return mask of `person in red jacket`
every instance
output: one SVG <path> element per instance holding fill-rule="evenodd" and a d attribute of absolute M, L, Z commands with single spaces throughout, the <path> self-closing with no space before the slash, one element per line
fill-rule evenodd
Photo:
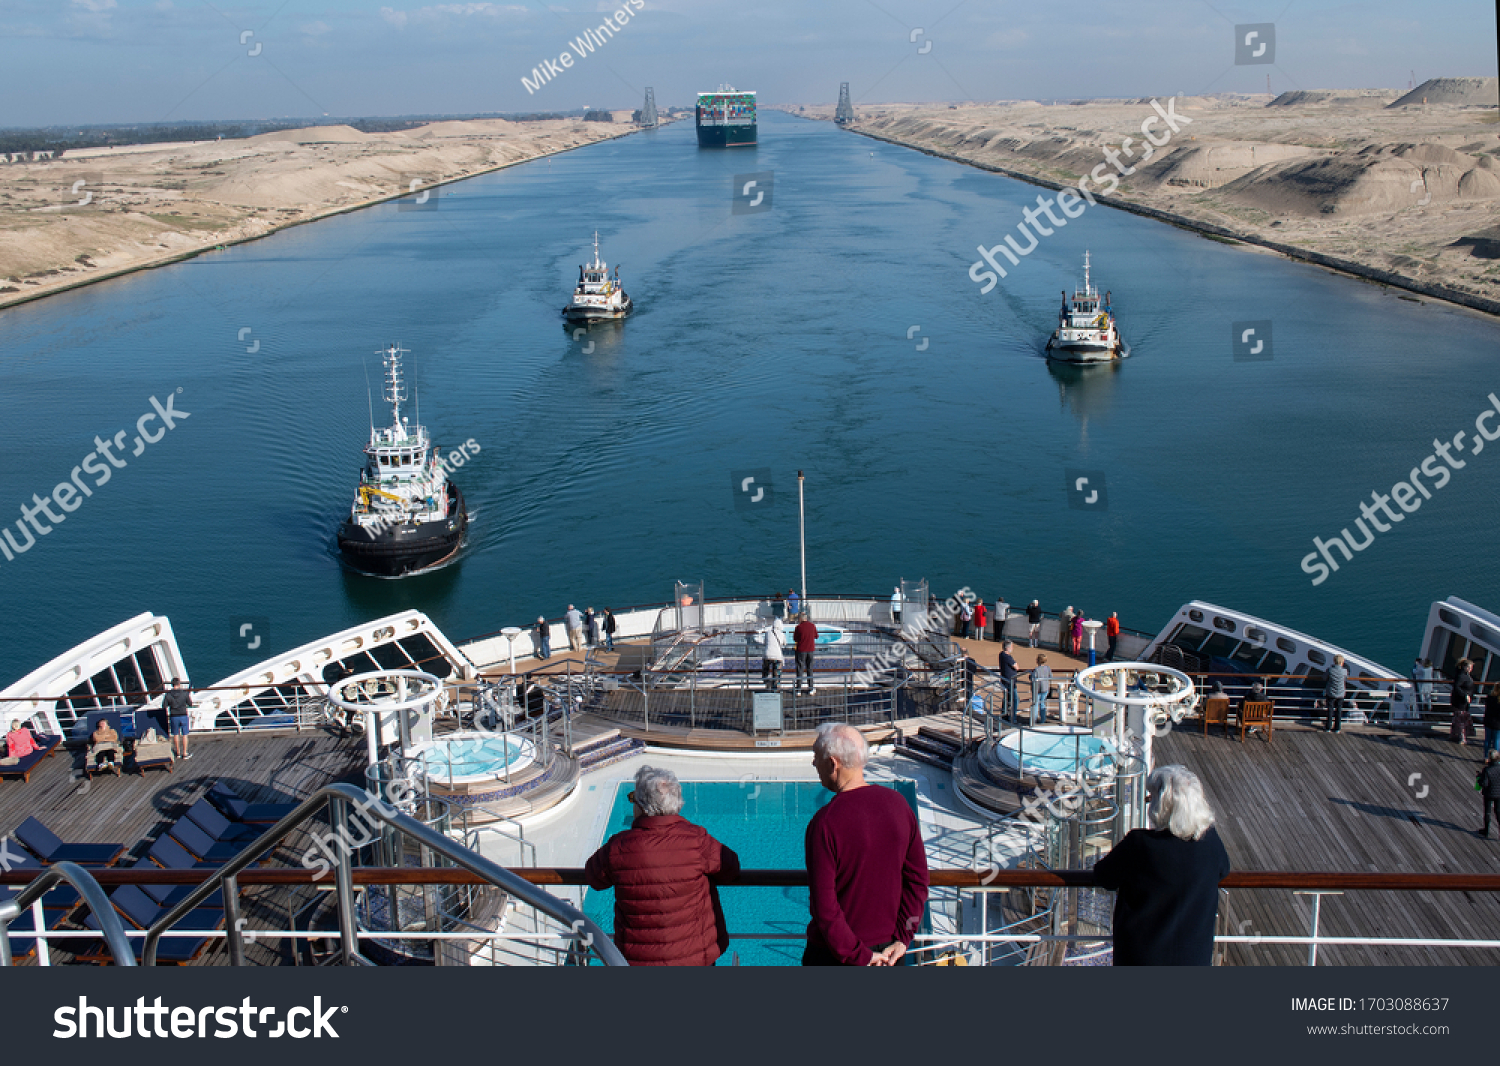
<path fill-rule="evenodd" d="M 795 651 L 796 676 L 794 683 L 794 694 L 801 687 L 805 673 L 808 694 L 814 693 L 815 689 L 813 678 L 813 660 L 818 632 L 817 627 L 804 613 L 793 632 Z"/>
<path fill-rule="evenodd" d="M 987 608 L 981 599 L 973 605 L 973 615 L 975 639 L 984 642 L 987 622 Z"/>
<path fill-rule="evenodd" d="M 681 785 L 672 771 L 643 766 L 636 774 L 634 791 L 630 793 L 634 816 L 631 828 L 613 836 L 588 860 L 584 871 L 593 890 L 615 889 L 614 942 L 631 965 L 712 965 L 729 947 L 729 936 L 715 885 L 736 879 L 741 868 L 737 854 L 714 839 L 707 831 L 680 816 L 683 801 Z"/>
<path fill-rule="evenodd" d="M 1121 628 L 1116 612 L 1112 612 L 1106 621 L 1105 630 L 1108 641 L 1108 646 L 1105 661 L 1113 661 L 1115 657 Z"/>
<path fill-rule="evenodd" d="M 861 733 L 847 724 L 826 723 L 820 726 L 814 748 L 814 765 L 822 785 L 836 795 L 811 818 L 805 834 L 805 857 L 809 874 L 811 918 L 802 965 L 896 966 L 919 929 L 928 895 L 928 866 L 919 824 L 907 800 L 892 789 L 866 784 L 863 773 L 869 749 Z"/>

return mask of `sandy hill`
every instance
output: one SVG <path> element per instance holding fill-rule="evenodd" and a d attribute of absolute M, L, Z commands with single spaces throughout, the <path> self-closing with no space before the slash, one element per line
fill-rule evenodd
<path fill-rule="evenodd" d="M 283 141 L 298 144 L 339 143 L 361 143 L 369 140 L 372 136 L 346 125 L 332 125 L 298 129 L 293 129 L 269 132 L 245 139 L 249 143 L 265 143 L 271 141 Z"/>
<path fill-rule="evenodd" d="M 516 124 L 505 120 L 494 119 L 489 120 L 449 121 L 431 123 L 408 131 L 404 131 L 399 135 L 407 139 L 418 140 L 453 137 L 502 136 L 516 129 Z"/>
<path fill-rule="evenodd" d="M 1395 108 L 1439 104 L 1452 105 L 1500 107 L 1500 78 L 1492 77 L 1431 78 L 1388 106 Z"/>
<path fill-rule="evenodd" d="M 1295 90 L 1282 93 L 1269 103 L 1267 107 L 1303 107 L 1318 106 L 1380 108 L 1388 105 L 1399 95 L 1399 91 L 1380 89 L 1359 90 Z"/>
<path fill-rule="evenodd" d="M 1174 111 L 1189 120 L 1145 162 L 1134 154 L 1113 198 L 1191 224 L 1208 224 L 1218 232 L 1328 257 L 1357 273 L 1408 279 L 1416 290 L 1491 310 L 1500 305 L 1500 131 L 1493 111 L 1473 104 L 1495 105 L 1497 78 L 1436 78 L 1401 98 L 1409 104 L 1427 94 L 1429 108 L 1388 105 L 1400 91 L 1376 89 L 1299 90 L 1273 98 L 1266 94 L 1225 94 L 1172 98 Z M 1016 102 L 952 105 L 867 104 L 856 106 L 853 130 L 1018 176 L 1071 184 L 1105 164 L 1106 150 L 1120 152 L 1127 137 L 1138 146 L 1142 121 L 1153 113 L 1147 98 L 1066 105 Z M 830 106 L 806 105 L 805 117 L 832 118 Z"/>

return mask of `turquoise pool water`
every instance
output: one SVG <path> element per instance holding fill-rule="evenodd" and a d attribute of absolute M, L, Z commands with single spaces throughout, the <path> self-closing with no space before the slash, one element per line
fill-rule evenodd
<path fill-rule="evenodd" d="M 515 769 L 518 763 L 531 761 L 525 746 L 519 741 L 502 736 L 478 736 L 448 741 L 433 741 L 416 753 L 428 774 L 441 779 L 457 781 L 464 778 L 491 775 L 503 772 L 508 765 Z"/>
<path fill-rule="evenodd" d="M 1022 729 L 1001 738 L 1000 744 L 1012 764 L 1016 763 L 1018 746 L 1026 770 L 1071 773 L 1078 772 L 1080 762 L 1087 771 L 1098 772 L 1105 768 L 1111 746 L 1104 740 L 1087 733 L 1059 733 Z"/>
<path fill-rule="evenodd" d="M 803 835 L 810 817 L 833 797 L 817 782 L 748 782 L 683 782 L 684 817 L 708 830 L 717 840 L 736 851 L 744 868 L 804 868 Z M 718 964 L 729 965 L 737 952 L 742 966 L 799 966 L 804 944 L 802 935 L 809 919 L 807 888 L 726 887 L 719 891 L 730 934 L 798 934 L 795 940 L 735 939 Z M 631 811 L 626 796 L 633 786 L 627 781 L 618 787 L 601 841 L 630 826 Z M 614 890 L 587 893 L 584 911 L 610 933 L 613 929 Z M 916 783 L 902 780 L 886 787 L 895 787 L 917 811 Z"/>

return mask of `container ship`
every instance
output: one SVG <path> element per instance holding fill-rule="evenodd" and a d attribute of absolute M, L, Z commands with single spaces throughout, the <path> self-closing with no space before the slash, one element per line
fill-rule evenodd
<path fill-rule="evenodd" d="M 698 94 L 696 114 L 698 142 L 700 147 L 717 148 L 757 145 L 757 129 L 755 92 L 741 92 L 722 85 L 718 91 Z"/>

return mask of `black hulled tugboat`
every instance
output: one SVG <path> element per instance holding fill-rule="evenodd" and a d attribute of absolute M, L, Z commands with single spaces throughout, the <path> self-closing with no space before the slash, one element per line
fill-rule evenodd
<path fill-rule="evenodd" d="M 386 376 L 385 400 L 393 406 L 393 424 L 385 429 L 372 428 L 357 493 L 349 518 L 338 529 L 338 545 L 347 564 L 361 571 L 379 576 L 400 576 L 426 569 L 450 559 L 458 550 L 466 530 L 468 517 L 462 492 L 452 482 L 423 426 L 410 426 L 399 410 L 406 397 L 401 377 L 400 356 L 407 352 L 394 343 L 382 352 Z"/>

